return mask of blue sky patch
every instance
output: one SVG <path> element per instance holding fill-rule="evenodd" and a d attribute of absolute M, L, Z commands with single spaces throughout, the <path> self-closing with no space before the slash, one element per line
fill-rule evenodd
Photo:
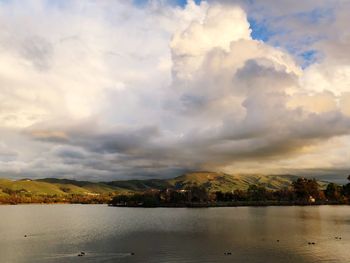
<path fill-rule="evenodd" d="M 302 68 L 305 68 L 312 64 L 316 62 L 319 56 L 319 54 L 317 50 L 309 50 L 300 54 L 301 58 L 303 59 Z"/>
<path fill-rule="evenodd" d="M 257 40 L 261 40 L 265 42 L 267 42 L 270 38 L 272 36 L 275 34 L 274 32 L 270 31 L 266 24 L 262 21 L 259 21 L 259 22 L 253 18 L 248 18 L 248 21 L 250 25 L 250 28 L 252 31 L 251 35 L 253 39 Z"/>

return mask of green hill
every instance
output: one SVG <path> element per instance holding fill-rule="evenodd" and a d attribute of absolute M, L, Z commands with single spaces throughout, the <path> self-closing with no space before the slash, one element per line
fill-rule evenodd
<path fill-rule="evenodd" d="M 229 192 L 236 189 L 245 190 L 251 185 L 256 185 L 263 186 L 270 190 L 275 190 L 283 188 L 290 186 L 291 183 L 299 177 L 291 175 L 261 175 L 257 174 L 247 175 L 232 175 L 223 173 L 203 172 L 197 172 L 193 173 L 189 173 L 172 179 L 168 182 L 176 188 L 184 188 L 187 186 L 195 184 L 204 186 L 211 191 L 216 191 Z"/>
<path fill-rule="evenodd" d="M 293 182 L 299 177 L 292 175 L 272 175 L 250 174 L 252 175 L 244 174 L 237 174 L 233 175 L 229 174 L 212 172 L 191 172 L 171 179 L 159 180 L 139 180 L 115 181 L 107 183 L 108 185 L 115 186 L 132 191 L 144 191 L 150 189 L 164 189 L 169 188 L 182 189 L 195 184 L 199 186 L 203 186 L 212 192 L 219 191 L 226 192 L 230 192 L 237 189 L 246 190 L 251 185 L 256 185 L 263 186 L 270 190 L 276 190 L 291 186 L 292 181 Z M 319 181 L 320 186 L 324 187 L 327 183 Z"/>
<path fill-rule="evenodd" d="M 107 184 L 111 186 L 117 187 L 133 191 L 143 191 L 151 189 L 159 189 L 159 190 L 168 188 L 173 186 L 167 181 L 169 180 L 154 179 L 151 179 L 147 180 L 134 180 L 118 181 L 114 181 L 106 183 Z"/>
<path fill-rule="evenodd" d="M 251 185 L 256 185 L 263 186 L 271 190 L 275 190 L 291 186 L 292 181 L 296 180 L 298 176 L 288 175 L 262 175 L 258 174 L 244 175 L 232 175 L 223 173 L 207 172 L 191 172 L 172 179 L 127 180 L 123 181 L 101 182 L 98 183 L 86 181 L 80 181 L 64 179 L 48 178 L 36 180 L 25 179 L 17 180 L 0 179 L 0 197 L 15 193 L 20 194 L 38 196 L 53 195 L 57 196 L 78 195 L 105 195 L 117 193 L 134 192 L 140 192 L 152 189 L 158 189 L 158 190 L 170 188 L 177 189 L 183 189 L 194 184 L 205 187 L 211 192 L 219 191 L 226 192 L 230 192 L 237 189 L 245 190 Z M 321 187 L 324 187 L 326 183 L 320 182 Z"/>
<path fill-rule="evenodd" d="M 32 180 L 28 179 L 13 181 L 6 179 L 0 179 L 0 196 L 5 196 L 11 193 L 25 194 L 29 195 L 38 196 L 53 195 L 60 196 L 73 195 L 71 194 L 80 195 L 107 194 L 117 192 L 121 192 L 125 190 L 120 188 L 116 187 L 109 186 L 101 183 L 96 183 L 79 181 L 62 179 L 48 178 L 49 179 Z"/>
<path fill-rule="evenodd" d="M 2 192 L 7 193 L 13 192 L 20 193 L 24 193 L 36 195 L 60 195 L 65 193 L 57 186 L 53 184 L 44 182 L 39 182 L 26 179 L 24 180 L 13 181 L 9 180 L 1 180 L 0 183 L 0 187 L 2 191 Z"/>
<path fill-rule="evenodd" d="M 125 189 L 120 188 L 116 186 L 110 185 L 103 183 L 97 183 L 86 181 L 81 181 L 65 179 L 50 178 L 46 178 L 44 179 L 40 179 L 36 181 L 48 183 L 58 186 L 61 189 L 65 189 L 67 193 L 71 193 L 80 194 L 84 192 L 88 193 L 101 194 L 105 194 L 122 191 L 125 191 Z"/>

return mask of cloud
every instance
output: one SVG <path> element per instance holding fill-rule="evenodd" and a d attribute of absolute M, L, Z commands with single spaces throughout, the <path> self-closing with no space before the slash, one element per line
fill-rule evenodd
<path fill-rule="evenodd" d="M 220 48 L 224 50 L 228 50 L 232 41 L 236 41 L 242 39 L 250 39 L 250 31 L 245 12 L 239 7 L 226 9 L 219 5 L 214 5 L 206 10 L 205 14 L 192 21 L 186 29 L 177 31 L 174 35 L 170 45 L 173 58 L 173 72 L 177 75 L 174 77 L 181 78 L 185 77 L 190 78 L 192 72 L 196 70 L 201 64 L 206 54 L 214 48 Z"/>
<path fill-rule="evenodd" d="M 348 168 L 350 121 L 348 86 L 349 78 L 346 55 L 342 56 L 338 52 L 346 52 L 346 38 L 341 33 L 347 18 L 339 11 L 335 12 L 334 23 L 329 25 L 340 35 L 329 39 L 325 37 L 311 45 L 316 51 L 324 54 L 323 58 L 303 69 L 296 54 L 283 47 L 276 47 L 276 41 L 284 41 L 284 36 L 277 36 L 271 41 L 265 42 L 251 38 L 252 30 L 247 18 L 254 16 L 258 21 L 271 15 L 268 25 L 274 21 L 276 16 L 285 15 L 287 20 L 276 22 L 275 29 L 287 23 L 298 46 L 299 38 L 293 35 L 297 25 L 292 23 L 295 12 L 311 12 L 314 7 L 327 8 L 326 3 L 305 3 L 298 7 L 288 2 L 290 10 L 277 5 L 268 12 L 273 2 L 265 1 L 261 18 L 255 9 L 262 4 L 247 5 L 241 2 L 210 1 L 199 4 L 191 1 L 184 7 L 169 5 L 162 1 L 153 1 L 141 6 L 133 5 L 132 1 L 112 2 L 97 1 L 79 2 L 64 1 L 59 5 L 43 0 L 23 3 L 18 1 L 2 2 L 0 6 L 0 21 L 5 25 L 0 35 L 0 136 L 0 169 L 0 173 L 17 177 L 29 176 L 34 178 L 50 176 L 102 180 L 147 176 L 166 177 L 186 171 L 203 169 L 233 172 L 288 172 L 298 167 L 300 172 L 314 169 L 343 171 Z M 318 24 L 312 17 L 308 21 L 316 29 Z M 27 22 L 26 12 L 30 13 L 31 19 Z M 326 27 L 326 36 L 332 31 Z M 301 32 L 307 34 L 308 27 Z"/>
<path fill-rule="evenodd" d="M 86 154 L 80 149 L 76 147 L 68 146 L 60 146 L 62 145 L 55 147 L 53 150 L 53 154 L 64 159 L 68 159 L 81 160 L 85 158 L 86 158 Z"/>

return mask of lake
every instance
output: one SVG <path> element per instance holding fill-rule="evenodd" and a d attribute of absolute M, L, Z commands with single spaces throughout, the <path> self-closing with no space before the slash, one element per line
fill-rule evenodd
<path fill-rule="evenodd" d="M 350 262 L 350 206 L 280 207 L 243 207 L 221 208 L 120 208 L 103 205 L 19 205 L 15 206 L 0 206 L 0 263 L 33 262 L 179 262 L 285 262 L 342 262 Z M 86 252 L 85 256 L 76 256 L 82 251 Z M 314 246 L 307 243 L 315 242 Z"/>

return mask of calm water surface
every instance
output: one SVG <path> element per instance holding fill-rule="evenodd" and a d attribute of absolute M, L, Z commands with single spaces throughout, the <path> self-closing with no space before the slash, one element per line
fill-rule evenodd
<path fill-rule="evenodd" d="M 178 262 L 285 262 L 341 262 L 350 262 L 350 206 L 294 207 L 275 207 L 255 208 L 251 207 L 229 208 L 192 209 L 180 208 L 174 209 L 164 208 L 146 209 L 140 208 L 116 208 L 103 205 L 20 205 L 16 206 L 0 206 L 0 263 L 33 262 Z M 87 252 L 83 258 L 77 256 L 80 251 Z M 315 245 L 308 245 L 308 242 L 315 242 Z M 230 251 L 233 255 L 223 255 Z M 340 236 L 341 240 L 334 238 Z"/>

